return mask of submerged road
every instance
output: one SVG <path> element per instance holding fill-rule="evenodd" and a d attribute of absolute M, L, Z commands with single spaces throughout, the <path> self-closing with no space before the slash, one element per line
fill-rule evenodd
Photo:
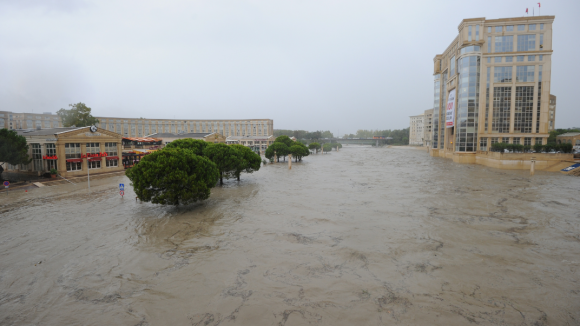
<path fill-rule="evenodd" d="M 212 197 L 203 203 L 177 208 L 136 202 L 127 178 L 122 176 L 92 181 L 90 195 L 84 183 L 0 194 L 0 325 L 343 325 L 580 325 L 580 178 L 551 173 L 498 170 L 475 165 L 457 165 L 446 159 L 429 157 L 425 151 L 407 148 L 344 147 L 341 151 L 310 156 L 288 170 L 286 164 L 269 164 L 257 172 L 212 190 Z M 126 183 L 124 200 L 118 194 L 118 183 Z"/>

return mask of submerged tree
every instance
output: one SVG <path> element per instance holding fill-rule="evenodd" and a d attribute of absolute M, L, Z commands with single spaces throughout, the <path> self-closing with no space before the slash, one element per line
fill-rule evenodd
<path fill-rule="evenodd" d="M 245 146 L 237 144 L 229 146 L 233 148 L 238 152 L 238 163 L 235 168 L 233 172 L 239 182 L 240 180 L 240 175 L 242 172 L 247 173 L 252 173 L 259 170 L 261 166 L 261 159 L 259 155 L 255 153 L 249 148 Z"/>
<path fill-rule="evenodd" d="M 320 144 L 316 142 L 313 142 L 308 145 L 308 147 L 311 151 L 312 149 L 316 154 L 321 147 Z"/>
<path fill-rule="evenodd" d="M 325 143 L 323 146 L 323 152 L 328 152 L 332 150 L 332 144 L 330 143 Z"/>
<path fill-rule="evenodd" d="M 196 139 L 187 138 L 175 140 L 167 144 L 165 148 L 179 148 L 192 150 L 195 155 L 203 156 L 203 150 L 211 143 L 205 142 L 207 141 Z"/>
<path fill-rule="evenodd" d="M 64 109 L 60 109 L 56 114 L 60 117 L 64 127 L 69 127 L 73 126 L 80 127 L 90 126 L 99 123 L 99 120 L 91 115 L 91 108 L 87 107 L 84 103 L 80 102 L 75 104 L 68 104 L 72 108 L 68 110 Z"/>
<path fill-rule="evenodd" d="M 304 145 L 302 143 L 296 142 L 295 143 L 295 144 L 290 147 L 289 150 L 290 154 L 295 158 L 296 162 L 301 161 L 303 157 L 308 156 L 310 153 L 309 149 Z"/>
<path fill-rule="evenodd" d="M 187 204 L 206 199 L 210 197 L 210 189 L 215 186 L 219 177 L 219 172 L 217 166 L 207 158 L 193 154 L 191 150 L 176 148 L 166 148 L 144 156 L 139 163 L 127 171 L 127 176 L 131 181 L 135 192 L 140 200 L 165 205 L 172 205 Z"/>
<path fill-rule="evenodd" d="M 29 147 L 25 138 L 25 137 L 18 135 L 16 131 L 3 128 L 4 129 L 0 129 L 0 162 L 14 165 L 21 164 L 29 164 L 31 160 L 28 155 L 28 151 Z M 4 169 L 0 163 L 0 180 L 2 180 L 2 173 Z"/>
<path fill-rule="evenodd" d="M 283 156 L 285 159 L 285 156 L 289 154 L 289 149 L 287 145 L 281 142 L 275 142 L 267 148 L 267 155 L 270 154 L 271 156 L 269 157 L 277 156 L 279 161 L 279 158 Z M 269 153 L 268 151 L 269 149 L 270 151 Z"/>
<path fill-rule="evenodd" d="M 203 155 L 213 162 L 218 167 L 219 175 L 220 185 L 223 185 L 223 181 L 224 177 L 227 179 L 235 172 L 236 168 L 239 164 L 240 158 L 236 149 L 232 147 L 222 143 L 218 143 L 216 144 L 209 144 L 203 151 Z"/>

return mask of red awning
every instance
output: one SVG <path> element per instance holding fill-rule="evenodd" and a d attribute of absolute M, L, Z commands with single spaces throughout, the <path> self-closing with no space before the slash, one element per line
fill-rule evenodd
<path fill-rule="evenodd" d="M 72 159 L 66 159 L 66 162 L 82 162 L 82 159 L 80 158 L 76 158 Z"/>
<path fill-rule="evenodd" d="M 119 159 L 118 156 L 107 156 L 106 159 L 109 160 L 117 160 Z"/>
<path fill-rule="evenodd" d="M 87 161 L 101 161 L 101 157 L 91 157 L 87 159 L 89 160 Z"/>

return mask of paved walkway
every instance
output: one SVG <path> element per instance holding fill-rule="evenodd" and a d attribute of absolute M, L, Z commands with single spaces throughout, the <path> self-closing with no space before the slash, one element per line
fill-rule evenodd
<path fill-rule="evenodd" d="M 46 186 L 55 186 L 71 182 L 77 184 L 75 183 L 87 182 L 87 176 L 82 176 L 64 179 L 58 175 L 56 179 L 52 179 L 45 178 L 40 180 L 28 181 L 23 181 L 15 183 L 12 183 L 8 189 L 1 187 L 0 192 L 18 190 L 26 190 L 35 189 L 39 187 Z M 90 178 L 92 180 L 96 180 L 105 178 L 113 176 L 117 176 L 124 175 L 126 171 L 119 171 L 117 172 L 106 173 L 91 175 Z"/>

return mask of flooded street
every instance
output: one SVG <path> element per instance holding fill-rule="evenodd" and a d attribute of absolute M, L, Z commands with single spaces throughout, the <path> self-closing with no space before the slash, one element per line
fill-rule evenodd
<path fill-rule="evenodd" d="M 176 208 L 137 202 L 126 176 L 92 181 L 89 195 L 86 183 L 39 188 L 30 192 L 0 193 L 0 325 L 336 325 L 580 325 L 580 178 L 551 173 L 498 170 L 476 165 L 459 165 L 445 159 L 430 157 L 425 151 L 407 148 L 344 147 L 341 151 L 310 156 L 288 170 L 287 164 L 268 164 L 255 173 L 212 190 L 211 198 L 203 203 Z M 119 197 L 118 184 L 125 183 L 125 199 Z"/>

